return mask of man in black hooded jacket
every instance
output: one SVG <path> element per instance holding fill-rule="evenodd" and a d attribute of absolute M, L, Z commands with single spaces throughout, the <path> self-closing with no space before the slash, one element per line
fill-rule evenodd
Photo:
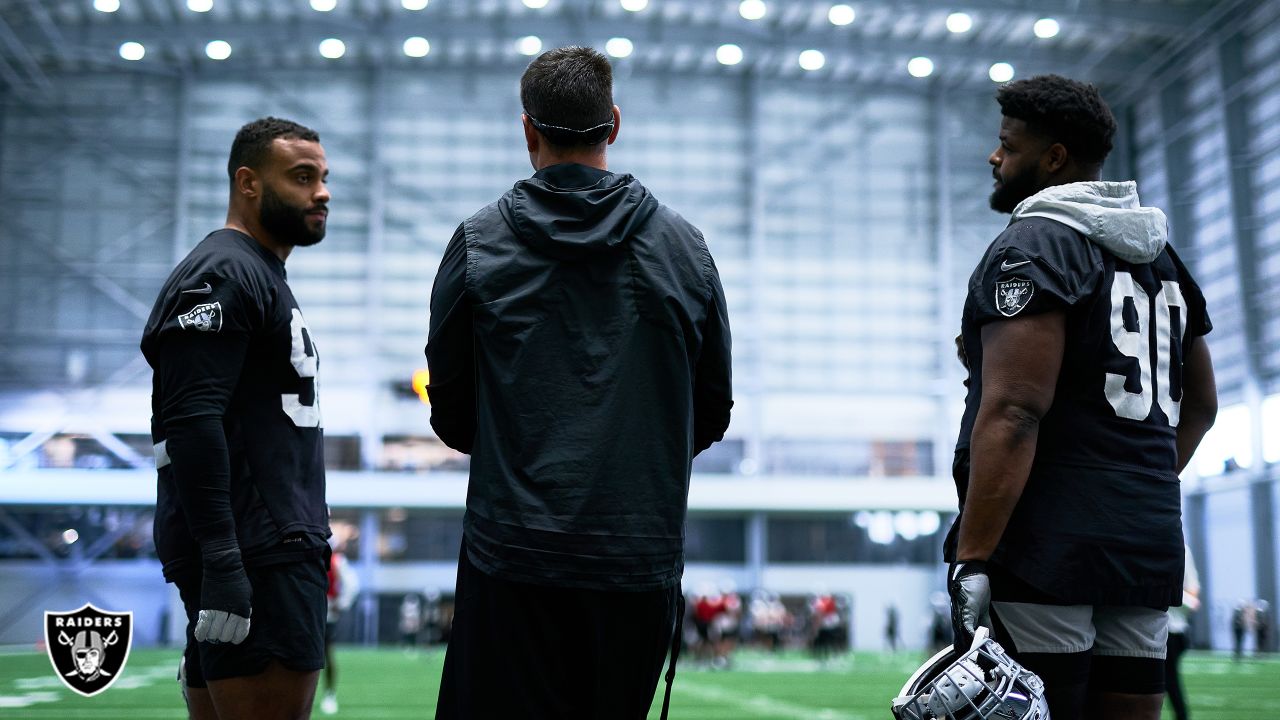
<path fill-rule="evenodd" d="M 608 59 L 588 48 L 566 47 L 544 53 L 532 62 L 521 79 L 524 134 L 535 174 L 459 226 L 445 252 L 432 293 L 428 345 L 432 426 L 445 443 L 472 456 L 452 632 L 443 672 L 436 718 L 645 718 L 678 617 L 683 559 L 683 534 L 692 458 L 724 435 L 731 411 L 730 336 L 721 281 L 700 231 L 658 201 L 633 176 L 608 172 L 605 148 L 617 138 L 621 114 L 612 101 L 612 74 Z"/>

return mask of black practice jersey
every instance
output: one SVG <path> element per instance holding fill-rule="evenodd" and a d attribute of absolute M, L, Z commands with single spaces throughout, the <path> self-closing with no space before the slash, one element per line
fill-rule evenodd
<path fill-rule="evenodd" d="M 152 435 L 156 448 L 158 487 L 154 533 L 156 547 L 167 577 L 199 559 L 199 548 L 193 536 L 175 484 L 197 480 L 175 476 L 166 447 L 167 425 L 196 418 L 220 418 L 230 457 L 230 501 L 237 539 L 247 564 L 258 564 L 301 557 L 320 551 L 329 532 L 325 492 L 322 425 L 318 397 L 318 353 L 286 278 L 284 263 L 252 238 L 238 231 L 223 229 L 211 233 L 175 268 L 160 292 L 143 335 L 141 348 L 153 370 Z"/>
<path fill-rule="evenodd" d="M 970 368 L 968 394 L 958 442 L 955 476 L 962 512 L 969 479 L 968 448 L 982 393 L 982 326 L 1009 318 L 1058 310 L 1066 313 L 1066 343 L 1053 403 L 1041 422 L 1034 462 L 1025 490 L 991 561 L 1038 590 L 1063 601 L 1161 606 L 1180 602 L 1183 552 L 1180 493 L 1175 442 L 1182 388 L 1182 366 L 1188 344 L 1211 329 L 1202 293 L 1174 251 L 1167 246 L 1150 264 L 1128 264 L 1064 224 L 1040 217 L 1015 221 L 991 244 L 969 281 L 962 322 L 962 341 Z M 947 542 L 948 559 L 953 559 L 958 519 Z"/>

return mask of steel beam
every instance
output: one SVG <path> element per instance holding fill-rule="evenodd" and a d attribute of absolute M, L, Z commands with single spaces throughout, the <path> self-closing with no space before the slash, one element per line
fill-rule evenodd
<path fill-rule="evenodd" d="M 1264 296 L 1255 249 L 1258 237 L 1256 195 L 1251 176 L 1252 169 L 1247 161 L 1251 140 L 1247 103 L 1251 99 L 1246 95 L 1237 96 L 1233 101 L 1227 101 L 1220 92 L 1215 94 L 1214 111 L 1222 125 L 1225 137 L 1226 153 L 1214 159 L 1223 163 L 1230 206 L 1230 236 L 1236 256 L 1235 270 L 1238 287 L 1242 330 L 1245 349 L 1243 394 L 1250 411 L 1250 438 L 1253 460 L 1251 471 L 1260 476 L 1260 469 L 1264 464 L 1264 442 L 1262 416 L 1263 393 L 1261 359 L 1265 350 L 1262 346 L 1264 315 L 1267 309 L 1256 306 Z M 1220 88 L 1238 86 L 1244 73 L 1244 58 L 1241 43 L 1229 39 L 1219 44 L 1215 56 Z"/>

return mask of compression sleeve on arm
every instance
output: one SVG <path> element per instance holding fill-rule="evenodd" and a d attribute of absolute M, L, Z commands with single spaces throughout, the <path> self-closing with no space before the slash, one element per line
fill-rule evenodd
<path fill-rule="evenodd" d="M 230 498 L 230 455 L 222 422 L 238 384 L 248 351 L 253 315 L 245 310 L 259 305 L 232 281 L 212 276 L 212 303 L 207 296 L 187 302 L 201 302 L 205 308 L 217 304 L 214 321 L 197 326 L 182 322 L 166 323 L 158 348 L 156 370 L 163 431 L 178 494 L 191 533 L 204 553 L 234 545 L 236 536 Z M 187 307 L 179 306 L 174 313 L 182 313 Z"/>

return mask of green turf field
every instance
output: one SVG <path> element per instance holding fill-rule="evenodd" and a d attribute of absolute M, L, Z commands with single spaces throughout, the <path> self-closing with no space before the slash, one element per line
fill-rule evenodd
<path fill-rule="evenodd" d="M 674 688 L 671 718 L 689 720 L 886 720 L 890 699 L 920 660 L 916 656 L 851 655 L 821 665 L 801 655 L 771 656 L 754 652 L 739 652 L 730 670 L 712 670 L 682 664 Z M 123 675 L 110 690 L 94 698 L 77 697 L 58 682 L 46 657 L 32 653 L 0 654 L 0 718 L 127 720 L 185 717 L 173 677 L 177 652 L 139 649 L 131 655 Z M 389 720 L 431 717 L 442 658 L 440 650 L 409 656 L 398 650 L 343 649 L 339 653 L 341 711 L 336 717 Z M 1225 656 L 1191 653 L 1184 662 L 1184 675 L 1195 720 L 1248 720 L 1280 717 L 1280 659 L 1232 661 Z M 651 718 L 656 718 L 661 700 L 660 691 Z"/>

